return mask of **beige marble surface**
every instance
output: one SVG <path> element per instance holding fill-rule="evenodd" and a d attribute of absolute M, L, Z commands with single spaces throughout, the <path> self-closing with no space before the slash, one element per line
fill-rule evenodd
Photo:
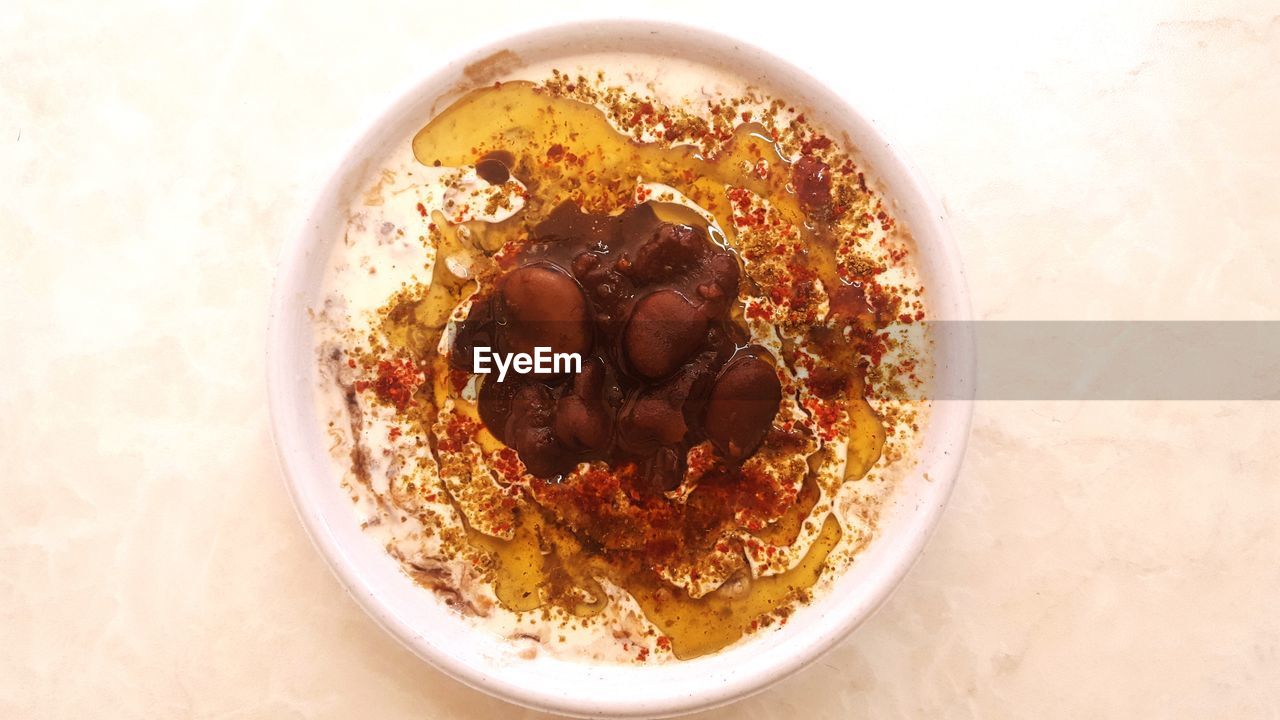
<path fill-rule="evenodd" d="M 264 401 L 263 340 L 274 258 L 346 139 L 384 100 L 435 61 L 490 34 L 548 17 L 543 3 L 401 3 L 338 11 L 295 2 L 23 3 L 0 10 L 0 469 L 0 718 L 533 717 L 439 676 L 378 630 L 340 589 L 296 521 L 273 456 Z M 1205 2 L 1087 3 L 857 7 L 821 21 L 684 2 L 656 2 L 654 12 L 731 30 L 775 48 L 841 86 L 907 150 L 947 202 L 981 318 L 1275 319 L 1280 298 L 1280 5 Z M 889 604 L 838 650 L 768 692 L 706 717 L 1280 717 L 1280 407 L 1257 403 L 982 403 L 956 497 L 927 552 Z M 598 3 L 576 3 L 565 15 L 614 12 Z"/>

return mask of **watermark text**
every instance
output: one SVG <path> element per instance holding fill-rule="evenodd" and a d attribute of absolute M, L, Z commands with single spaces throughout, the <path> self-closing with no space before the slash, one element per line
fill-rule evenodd
<path fill-rule="evenodd" d="M 553 353 L 550 347 L 535 347 L 533 353 L 504 353 L 494 352 L 490 347 L 476 346 L 473 350 L 473 371 L 479 374 L 488 374 L 496 370 L 498 375 L 497 382 L 503 382 L 509 370 L 519 374 L 561 374 L 580 373 L 582 368 L 582 359 L 579 353 Z"/>

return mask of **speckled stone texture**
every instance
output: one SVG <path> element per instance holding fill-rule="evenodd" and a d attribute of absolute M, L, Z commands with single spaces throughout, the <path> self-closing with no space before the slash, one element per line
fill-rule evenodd
<path fill-rule="evenodd" d="M 440 59 L 493 34 L 550 18 L 545 3 L 395 3 L 337 10 L 301 3 L 21 3 L 0 13 L 0 398 L 0 717 L 533 718 L 441 676 L 382 633 L 342 591 L 296 521 L 271 448 L 264 393 L 263 344 L 274 259 L 348 139 L 396 91 Z M 1280 236 L 1280 21 L 1274 1 L 1191 3 L 882 3 L 816 19 L 811 12 L 767 16 L 681 1 L 645 3 L 654 14 L 725 29 L 770 46 L 844 91 L 906 149 L 944 199 L 967 266 L 980 319 L 1277 319 Z M 834 652 L 771 690 L 705 718 L 1280 717 L 1280 444 L 1280 405 L 1256 403 L 982 403 L 955 499 L 922 560 L 883 610 Z M 563 15 L 609 11 L 599 3 L 574 3 Z"/>

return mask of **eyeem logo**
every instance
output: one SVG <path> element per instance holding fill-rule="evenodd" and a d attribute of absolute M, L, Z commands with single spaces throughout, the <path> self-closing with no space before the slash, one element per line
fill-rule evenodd
<path fill-rule="evenodd" d="M 504 380 L 509 370 L 513 370 L 519 374 L 537 373 L 542 374 L 559 374 L 580 373 L 582 368 L 582 359 L 579 353 L 553 353 L 550 347 L 535 346 L 533 355 L 526 353 L 495 353 L 489 347 L 477 346 L 473 348 L 473 361 L 474 372 L 487 375 L 497 369 L 499 383 Z"/>

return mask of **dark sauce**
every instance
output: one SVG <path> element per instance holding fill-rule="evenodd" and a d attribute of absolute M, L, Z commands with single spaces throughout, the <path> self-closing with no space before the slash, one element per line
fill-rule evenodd
<path fill-rule="evenodd" d="M 479 394 L 478 411 L 488 430 L 515 450 L 531 474 L 542 479 L 561 477 L 582 462 L 603 461 L 616 468 L 631 463 L 640 468 L 640 489 L 655 494 L 675 489 L 683 480 L 688 449 L 708 439 L 730 466 L 737 466 L 757 449 L 778 411 L 782 393 L 772 357 L 764 348 L 746 346 L 747 331 L 731 319 L 730 309 L 737 300 L 740 272 L 737 258 L 730 251 L 711 242 L 700 227 L 661 221 L 648 202 L 614 215 L 585 213 L 567 201 L 534 227 L 528 240 L 487 294 L 474 300 L 468 318 L 461 324 L 450 359 L 455 368 L 473 371 L 473 349 L 479 345 L 508 353 L 530 353 L 537 347 L 582 357 L 582 371 L 576 374 L 484 374 Z"/>

